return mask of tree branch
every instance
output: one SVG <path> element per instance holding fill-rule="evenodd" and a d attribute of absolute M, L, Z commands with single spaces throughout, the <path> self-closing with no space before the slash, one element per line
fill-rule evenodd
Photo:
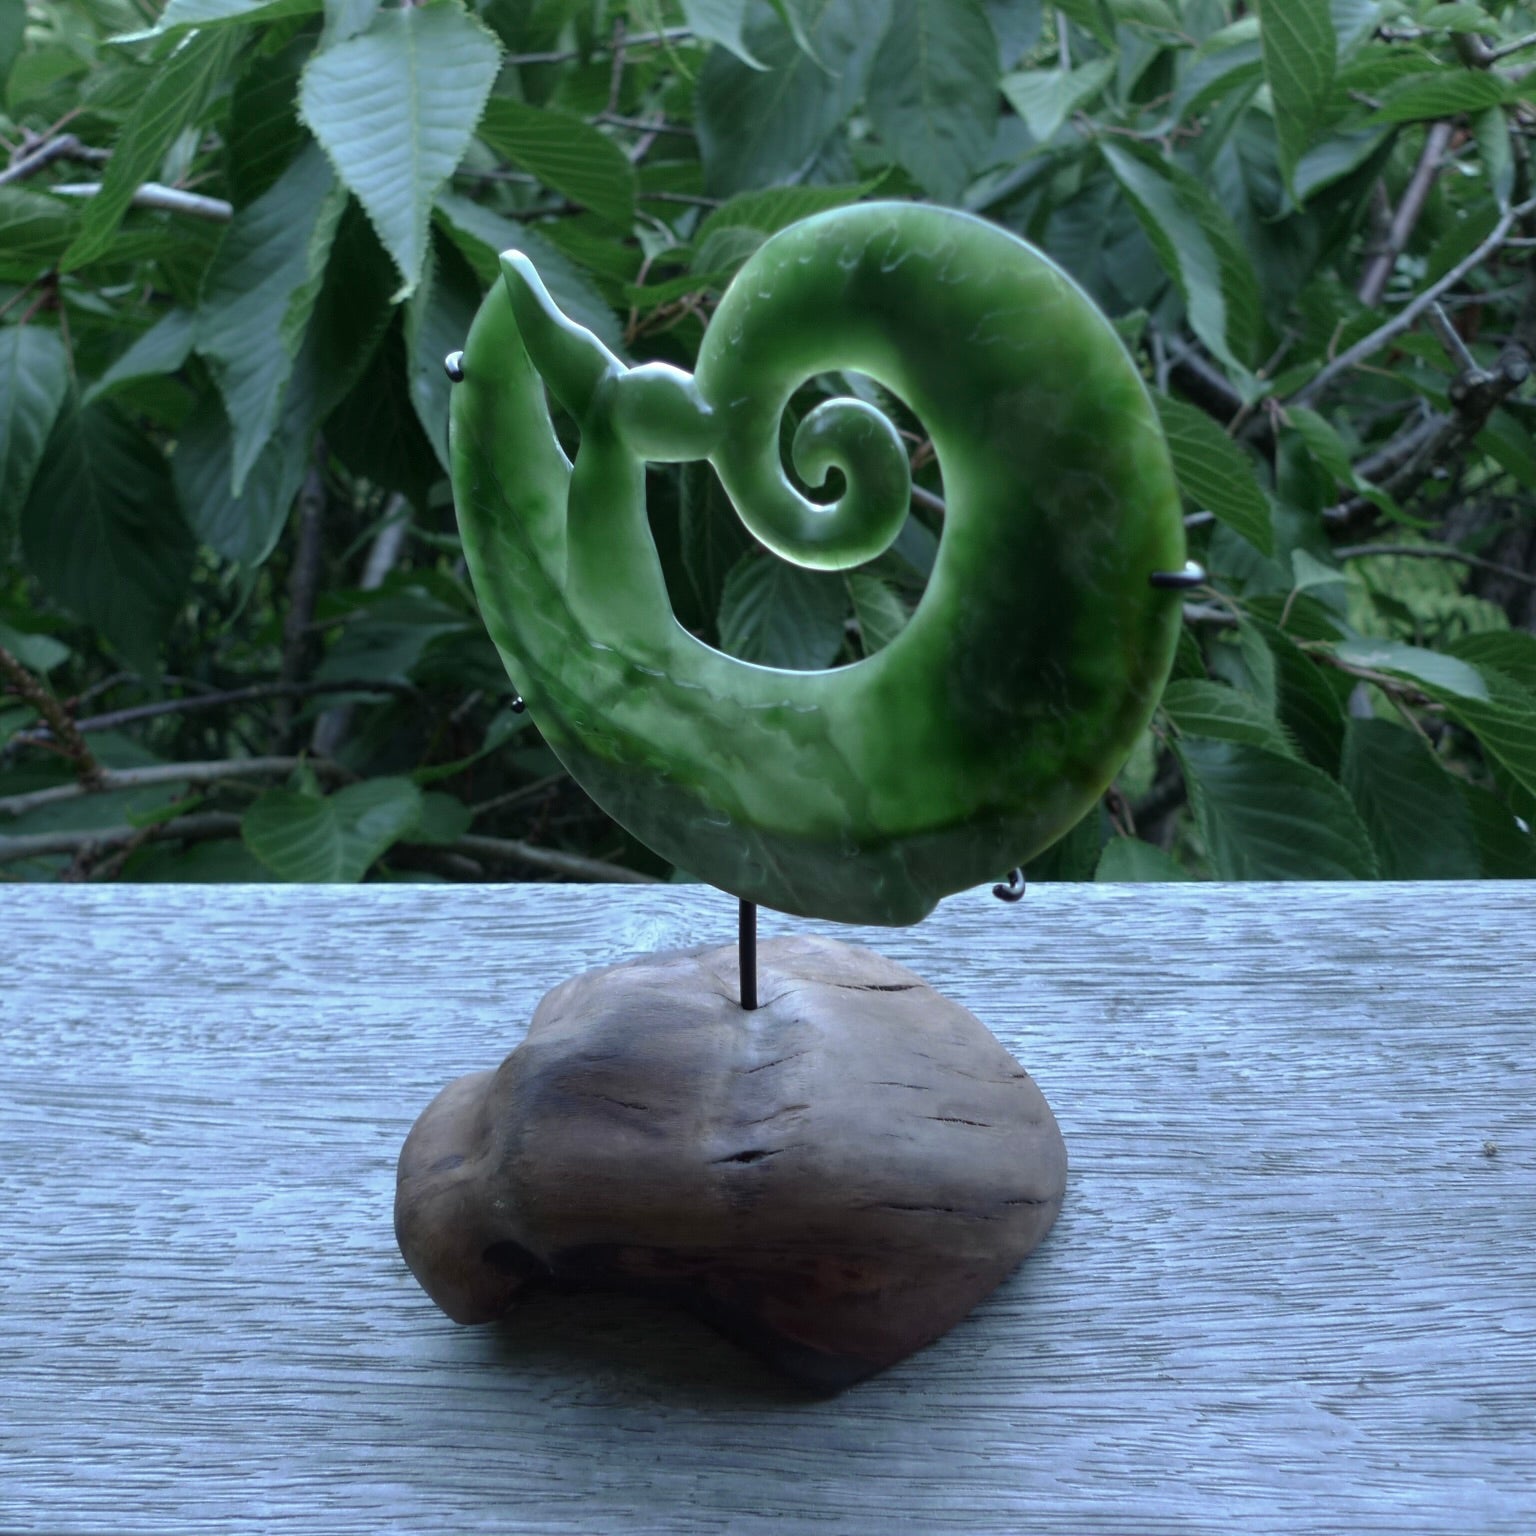
<path fill-rule="evenodd" d="M 340 765 L 321 759 L 290 757 L 262 757 L 205 762 L 158 764 L 126 770 L 99 770 L 99 779 L 92 785 L 71 782 L 0 799 L 0 816 L 17 817 L 39 808 L 98 792 L 173 784 L 206 785 L 251 774 L 278 774 L 291 772 L 306 763 L 320 776 L 335 778 L 351 777 Z"/>
<path fill-rule="evenodd" d="M 306 475 L 297 498 L 299 528 L 297 546 L 288 582 L 288 605 L 283 617 L 283 638 L 279 682 L 291 688 L 305 672 L 315 644 L 311 628 L 324 554 L 323 541 L 326 505 L 323 469 L 326 453 L 323 437 L 317 435 Z M 290 692 L 277 711 L 275 743 L 280 749 L 291 748 L 292 710 Z"/>
<path fill-rule="evenodd" d="M 1397 260 L 1404 249 L 1421 215 L 1453 132 L 1450 122 L 1436 122 L 1430 127 L 1418 162 L 1395 213 L 1390 220 L 1382 246 L 1373 253 L 1362 275 L 1357 294 L 1362 304 L 1372 308 L 1379 302 Z"/>
<path fill-rule="evenodd" d="M 502 62 L 511 65 L 553 64 L 567 62 L 584 57 L 585 51 L 578 48 L 545 52 L 534 52 L 506 55 Z M 694 33 L 688 27 L 672 27 L 649 33 L 642 33 L 624 37 L 623 46 L 629 48 L 692 40 Z M 606 48 L 598 46 L 589 51 L 595 53 L 607 52 Z"/>
<path fill-rule="evenodd" d="M 33 706 L 48 724 L 64 753 L 75 765 L 79 788 L 82 792 L 100 788 L 105 774 L 61 703 L 10 651 L 0 645 L 0 672 L 10 678 L 13 691 Z"/>
<path fill-rule="evenodd" d="M 233 218 L 233 206 L 230 202 L 153 183 L 145 183 L 134 191 L 130 200 L 132 206 L 187 215 L 215 222 L 227 223 Z M 102 183 L 73 183 L 53 186 L 48 191 L 58 195 L 76 197 L 93 197 L 101 191 Z"/>
<path fill-rule="evenodd" d="M 542 848 L 517 840 L 467 834 L 449 846 L 455 851 L 471 856 L 499 862 L 518 862 L 583 880 L 638 884 L 664 884 L 655 877 L 606 862 L 558 850 Z"/>
<path fill-rule="evenodd" d="M 23 146 L 18 156 L 0 175 L 0 187 L 29 178 L 56 161 L 66 159 L 99 165 L 110 159 L 110 151 L 94 148 L 86 145 L 73 134 L 63 134 L 52 138 L 36 140 Z"/>
<path fill-rule="evenodd" d="M 1394 338 L 1412 327 L 1423 313 L 1442 295 L 1499 249 L 1515 222 L 1536 211 L 1535 197 L 1504 212 L 1487 238 L 1460 262 L 1406 305 L 1401 312 L 1346 350 L 1323 368 L 1285 403 L 1296 406 L 1308 405 L 1322 394 L 1341 376 L 1383 348 Z"/>
<path fill-rule="evenodd" d="M 42 833 L 0 837 L 0 864 L 60 853 L 83 855 L 167 837 L 194 842 L 238 835 L 241 817 L 228 813 L 191 814 L 149 827 L 118 826 L 94 829 L 60 830 Z"/>
<path fill-rule="evenodd" d="M 1536 576 L 1522 570 L 1461 551 L 1453 546 L 1440 544 L 1409 545 L 1397 544 L 1365 544 L 1337 548 L 1332 552 L 1341 560 L 1369 557 L 1392 557 L 1399 556 L 1445 560 L 1488 571 L 1536 588 Z"/>

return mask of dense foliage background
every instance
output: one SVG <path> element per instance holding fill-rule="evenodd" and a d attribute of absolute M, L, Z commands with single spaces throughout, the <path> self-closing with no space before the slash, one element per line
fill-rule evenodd
<path fill-rule="evenodd" d="M 459 344 L 503 247 L 527 251 L 564 307 L 629 357 L 690 365 L 713 304 L 736 268 L 770 232 L 811 212 L 878 194 L 963 206 L 1024 235 L 1063 264 L 1116 321 L 1162 410 L 1208 587 L 1190 594 L 1176 671 L 1150 731 L 1098 809 L 1027 873 L 1069 879 L 1536 878 L 1536 405 L 1526 384 L 1536 355 L 1535 6 L 1366 0 L 662 0 L 444 0 L 395 8 L 376 0 L 0 0 L 0 126 L 10 157 L 0 201 L 0 878 L 179 880 L 668 876 L 674 874 L 595 810 L 540 743 L 484 633 L 460 557 L 445 470 L 446 354 Z M 909 432 L 919 488 L 908 528 L 888 554 L 847 578 L 794 571 L 755 549 L 705 466 L 655 470 L 651 517 L 681 622 L 741 657 L 810 668 L 855 659 L 897 633 L 920 594 L 943 523 L 943 489 L 921 426 L 887 401 Z M 796 409 L 869 384 L 811 380 Z"/>

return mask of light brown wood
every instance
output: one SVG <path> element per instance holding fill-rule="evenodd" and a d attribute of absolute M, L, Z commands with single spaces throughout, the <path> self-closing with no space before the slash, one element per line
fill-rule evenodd
<path fill-rule="evenodd" d="M 235 1532 L 719 1533 L 934 1532 L 1530 1534 L 1536 1521 L 1536 900 L 1529 885 L 1037 886 L 1014 908 L 972 892 L 912 930 L 840 933 L 894 957 L 976 1012 L 1035 1076 L 1060 1120 L 1073 1160 L 1062 1218 L 1041 1248 L 958 1328 L 915 1357 L 834 1399 L 811 1401 L 696 1322 L 642 1301 L 582 1296 L 540 1300 L 508 1326 L 462 1330 L 437 1313 L 400 1261 L 390 1224 L 396 1154 L 416 1112 L 443 1083 L 515 1044 L 537 999 L 562 977 L 639 952 L 735 936 L 735 903 L 690 888 L 0 888 L 0 1532 Z M 814 928 L 763 913 L 764 934 Z"/>
<path fill-rule="evenodd" d="M 819 935 L 769 939 L 757 954 L 759 1007 L 741 1006 L 741 957 L 735 944 L 664 952 L 583 973 L 559 984 L 539 1002 L 525 1038 L 501 1065 L 454 1080 L 422 1112 L 402 1149 L 395 1205 L 396 1234 L 410 1269 L 446 1314 L 465 1325 L 499 1320 L 547 1286 L 616 1290 L 677 1301 L 804 1384 L 836 1390 L 889 1367 L 951 1329 L 1038 1245 L 1058 1216 L 1067 1172 L 1066 1149 L 1048 1105 L 1026 1072 L 972 1014 L 885 956 Z"/>

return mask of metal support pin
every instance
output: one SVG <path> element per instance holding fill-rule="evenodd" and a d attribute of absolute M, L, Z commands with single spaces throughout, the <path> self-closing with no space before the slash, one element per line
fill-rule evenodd
<path fill-rule="evenodd" d="M 445 371 L 450 381 L 455 384 L 463 381 L 465 375 L 463 363 L 464 357 L 463 351 L 455 351 L 447 355 L 444 361 Z"/>
<path fill-rule="evenodd" d="M 1016 902 L 1022 898 L 1026 891 L 1026 883 L 1023 868 L 1015 868 L 1009 873 L 1006 882 L 993 885 L 993 895 L 1004 902 Z"/>
<path fill-rule="evenodd" d="M 1149 580 L 1152 587 L 1160 589 L 1183 590 L 1200 586 L 1208 582 L 1208 572 L 1195 561 L 1187 561 L 1181 571 L 1153 571 L 1150 575 Z"/>
<path fill-rule="evenodd" d="M 516 714 L 520 714 L 524 712 L 526 708 L 526 704 L 521 695 L 515 693 L 510 703 L 509 707 L 512 713 Z"/>
<path fill-rule="evenodd" d="M 739 960 L 739 984 L 741 1007 L 745 1012 L 758 1009 L 757 970 L 757 904 L 740 899 L 738 940 Z"/>

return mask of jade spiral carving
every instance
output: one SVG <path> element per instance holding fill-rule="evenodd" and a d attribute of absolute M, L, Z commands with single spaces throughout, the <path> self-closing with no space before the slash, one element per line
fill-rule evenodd
<path fill-rule="evenodd" d="M 555 307 L 529 261 L 512 251 L 467 340 L 450 420 L 454 491 L 467 561 L 493 638 L 547 742 L 599 805 L 658 853 L 737 896 L 796 914 L 883 925 L 915 922 L 943 896 L 1028 861 L 1093 806 L 1149 719 L 1170 668 L 1181 613 L 1178 594 L 1151 586 L 1150 573 L 1184 564 L 1184 537 L 1173 471 L 1148 394 L 1113 329 L 1069 278 L 1021 239 L 966 214 L 912 204 L 870 203 L 813 217 L 770 238 L 738 273 L 711 319 L 693 376 L 659 363 L 629 369 Z M 862 371 L 907 402 L 933 440 L 947 496 L 945 527 L 928 587 L 908 626 L 878 654 L 831 672 L 802 673 L 755 666 L 712 650 L 676 622 L 645 514 L 645 462 L 710 459 L 749 531 L 779 557 L 839 570 L 877 556 L 901 529 L 911 493 L 907 458 L 891 422 L 861 401 L 830 401 L 804 418 L 793 442 L 797 470 L 813 486 L 836 466 L 847 489 L 823 507 L 794 488 L 779 458 L 778 422 L 791 392 L 811 376 L 831 370 Z M 545 385 L 581 427 L 574 463 L 560 449 L 548 414 Z"/>

